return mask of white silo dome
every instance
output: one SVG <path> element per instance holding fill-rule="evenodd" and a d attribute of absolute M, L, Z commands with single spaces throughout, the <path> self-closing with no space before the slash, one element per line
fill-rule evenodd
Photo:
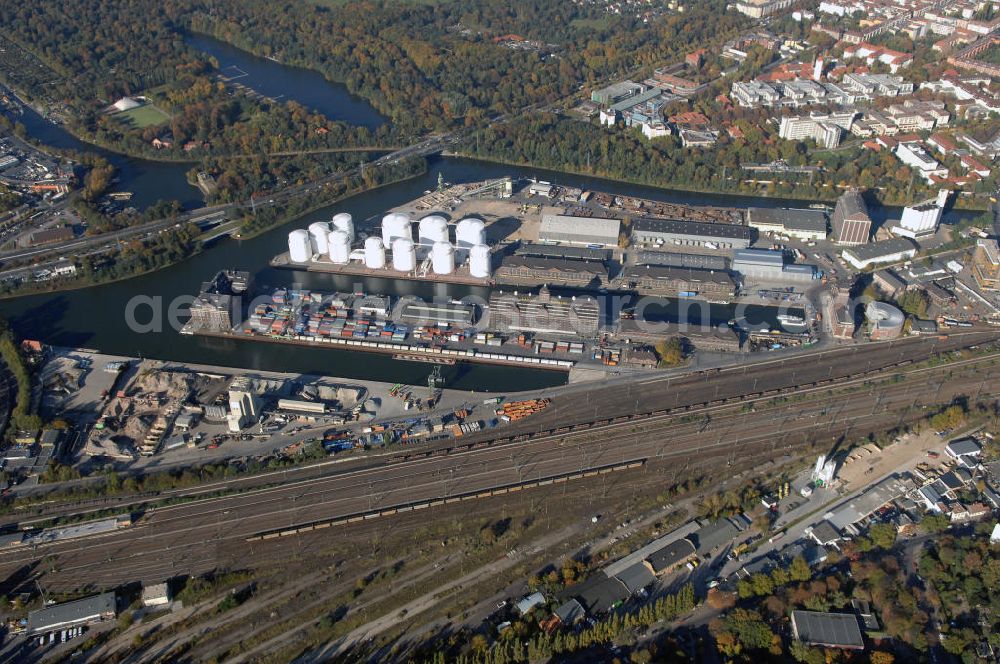
<path fill-rule="evenodd" d="M 329 257 L 332 262 L 338 264 L 345 264 L 350 261 L 351 245 L 350 239 L 347 233 L 341 230 L 334 230 L 329 233 L 328 240 Z"/>
<path fill-rule="evenodd" d="M 322 222 L 314 222 L 308 226 L 308 232 L 311 238 L 313 253 L 318 253 L 325 256 L 328 252 L 328 244 L 329 224 Z"/>
<path fill-rule="evenodd" d="M 470 267 L 470 273 L 473 277 L 480 278 L 488 278 L 491 273 L 491 254 L 488 246 L 484 244 L 476 244 L 471 247 L 469 263 Z"/>
<path fill-rule="evenodd" d="M 459 248 L 468 249 L 476 245 L 482 244 L 486 244 L 485 224 L 482 220 L 475 218 L 466 218 L 459 221 L 456 227 L 456 244 Z"/>
<path fill-rule="evenodd" d="M 410 219 L 409 215 L 401 213 L 392 213 L 383 217 L 382 226 L 382 234 L 383 244 L 387 247 L 392 247 L 394 240 L 398 238 L 412 239 L 412 234 L 410 226 Z"/>
<path fill-rule="evenodd" d="M 289 257 L 292 262 L 301 263 L 306 263 L 311 259 L 312 253 L 312 243 L 309 232 L 303 229 L 298 229 L 289 233 L 288 240 Z"/>
<path fill-rule="evenodd" d="M 355 240 L 355 233 L 352 214 L 347 213 L 339 213 L 333 216 L 332 222 L 334 230 L 339 230 L 345 232 L 348 236 L 350 242 L 353 243 Z"/>
<path fill-rule="evenodd" d="M 449 242 L 436 242 L 433 246 L 431 255 L 432 267 L 435 274 L 444 275 L 453 273 L 455 269 L 455 249 Z"/>
<path fill-rule="evenodd" d="M 427 245 L 432 245 L 438 242 L 448 242 L 449 239 L 448 232 L 447 220 L 443 217 L 436 215 L 430 215 L 420 220 L 418 230 L 418 240 L 420 244 Z"/>
<path fill-rule="evenodd" d="M 369 237 L 365 240 L 364 249 L 364 256 L 365 266 L 370 269 L 384 269 L 386 262 L 385 249 L 381 240 L 376 237 Z"/>
<path fill-rule="evenodd" d="M 411 239 L 401 237 L 395 239 L 392 245 L 392 262 L 394 271 L 407 272 L 413 271 L 416 267 L 416 260 L 414 244 Z"/>

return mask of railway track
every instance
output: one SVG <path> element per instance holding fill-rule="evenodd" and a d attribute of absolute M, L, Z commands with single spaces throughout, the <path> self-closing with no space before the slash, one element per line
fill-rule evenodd
<path fill-rule="evenodd" d="M 924 415 L 917 403 L 945 400 L 980 388 L 985 395 L 1000 392 L 1000 371 L 986 371 L 996 358 L 971 358 L 942 366 L 906 370 L 902 380 L 889 376 L 879 380 L 862 377 L 837 385 L 839 407 L 831 408 L 825 386 L 806 387 L 798 400 L 771 403 L 772 395 L 751 398 L 758 412 L 739 412 L 747 402 L 716 404 L 689 421 L 681 420 L 691 412 L 654 416 L 643 421 L 641 436 L 629 430 L 638 420 L 517 442 L 382 465 L 345 474 L 307 479 L 286 485 L 154 510 L 137 527 L 111 536 L 44 546 L 31 551 L 0 552 L 0 571 L 52 554 L 65 564 L 55 575 L 68 585 L 81 578 L 115 581 L 210 568 L 247 553 L 234 544 L 264 532 L 294 529 L 347 516 L 392 510 L 394 505 L 451 498 L 471 492 L 480 493 L 503 484 L 529 483 L 560 474 L 574 474 L 642 458 L 650 459 L 640 474 L 654 476 L 658 482 L 671 481 L 723 462 L 732 466 L 781 455 L 814 443 L 817 437 L 826 440 L 854 431 L 859 434 L 891 428 Z M 777 426 L 781 435 L 770 433 Z"/>
<path fill-rule="evenodd" d="M 453 442 L 385 455 L 379 455 L 345 463 L 335 461 L 221 481 L 204 483 L 194 487 L 58 504 L 52 509 L 41 508 L 28 515 L 30 520 L 20 517 L 22 524 L 70 514 L 82 514 L 127 506 L 133 509 L 173 499 L 207 500 L 219 492 L 244 492 L 250 494 L 291 482 L 303 482 L 369 471 L 382 466 L 412 461 L 416 459 L 450 455 L 492 447 L 499 448 L 557 439 L 568 434 L 609 431 L 623 425 L 641 423 L 645 428 L 656 422 L 696 413 L 712 413 L 733 405 L 755 405 L 776 397 L 796 398 L 815 393 L 823 393 L 835 385 L 839 388 L 854 386 L 887 372 L 926 373 L 936 368 L 913 365 L 912 358 L 897 357 L 895 361 L 878 365 L 863 356 L 862 360 L 853 363 L 863 370 L 846 373 L 847 365 L 839 370 L 844 376 L 834 377 L 832 364 L 826 378 L 820 378 L 791 389 L 779 386 L 744 393 L 730 385 L 725 386 L 730 395 L 722 396 L 722 388 L 713 384 L 724 376 L 745 377 L 746 369 L 713 369 L 674 379 L 654 378 L 647 382 L 671 387 L 677 404 L 682 390 L 688 403 L 671 407 L 653 409 L 607 417 L 580 420 L 571 424 L 531 432 L 491 438 L 483 434 L 462 437 L 466 442 Z M 1000 352 L 949 362 L 952 368 L 987 362 L 1000 358 Z M 544 420 L 546 411 L 519 423 L 522 428 Z M 857 354 L 839 351 L 835 354 L 851 357 Z M 773 362 L 780 368 L 786 366 L 787 360 Z M 783 382 L 797 379 L 795 370 Z"/>

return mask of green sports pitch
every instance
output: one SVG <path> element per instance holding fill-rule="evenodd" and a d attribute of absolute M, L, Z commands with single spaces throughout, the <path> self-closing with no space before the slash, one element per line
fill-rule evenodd
<path fill-rule="evenodd" d="M 141 129 L 147 127 L 160 125 L 165 123 L 170 120 L 170 115 L 152 104 L 146 104 L 140 107 L 116 113 L 115 116 L 128 124 Z"/>

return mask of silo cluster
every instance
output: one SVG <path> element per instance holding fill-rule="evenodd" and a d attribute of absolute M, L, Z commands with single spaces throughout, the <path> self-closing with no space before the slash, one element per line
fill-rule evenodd
<path fill-rule="evenodd" d="M 307 263 L 313 260 L 327 260 L 336 265 L 346 265 L 353 260 L 362 260 L 366 268 L 373 270 L 386 269 L 391 262 L 391 269 L 398 272 L 412 273 L 418 270 L 418 262 L 427 260 L 433 274 L 443 276 L 454 274 L 467 260 L 471 277 L 487 279 L 492 272 L 491 253 L 486 243 L 485 223 L 479 218 L 463 218 L 455 226 L 454 242 L 450 240 L 449 223 L 444 216 L 432 214 L 419 219 L 414 239 L 411 217 L 405 213 L 388 213 L 382 218 L 381 237 L 375 236 L 366 238 L 362 246 L 352 252 L 356 238 L 352 214 L 336 213 L 329 222 L 313 222 L 305 229 L 293 230 L 288 236 L 289 260 L 294 263 Z"/>

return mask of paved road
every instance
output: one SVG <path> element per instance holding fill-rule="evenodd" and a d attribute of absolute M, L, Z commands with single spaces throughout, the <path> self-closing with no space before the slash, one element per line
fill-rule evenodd
<path fill-rule="evenodd" d="M 198 573 L 251 558 L 281 560 L 290 546 L 300 546 L 305 537 L 246 543 L 246 538 L 268 529 L 285 528 L 414 500 L 426 500 L 639 458 L 658 461 L 652 472 L 665 472 L 664 481 L 681 477 L 700 463 L 735 463 L 737 459 L 773 458 L 819 436 L 826 438 L 853 431 L 859 435 L 921 417 L 918 402 L 946 401 L 967 391 L 974 378 L 993 392 L 1000 391 L 1000 369 L 968 363 L 913 370 L 913 378 L 870 387 L 870 377 L 848 379 L 857 391 L 839 395 L 832 409 L 827 386 L 796 388 L 796 384 L 828 374 L 849 375 L 873 362 L 872 369 L 897 358 L 883 348 L 879 354 L 842 352 L 829 356 L 826 362 L 791 371 L 779 364 L 760 370 L 757 377 L 720 373 L 707 385 L 699 375 L 647 390 L 652 405 L 700 404 L 722 384 L 721 394 L 745 392 L 754 381 L 783 386 L 784 402 L 760 396 L 752 413 L 735 404 L 696 407 L 684 418 L 662 416 L 641 422 L 640 436 L 633 421 L 570 434 L 558 434 L 404 462 L 302 469 L 297 482 L 291 477 L 250 478 L 213 486 L 220 489 L 264 481 L 283 483 L 248 492 L 153 510 L 132 528 L 104 536 L 43 545 L 35 549 L 10 549 L 0 552 L 0 579 L 27 563 L 53 553 L 55 570 L 46 575 L 50 587 L 74 587 L 84 583 L 106 586 L 137 579 L 161 579 L 180 573 Z M 905 345 L 905 354 L 926 350 L 927 341 Z M 565 417 L 588 414 L 565 405 Z"/>

